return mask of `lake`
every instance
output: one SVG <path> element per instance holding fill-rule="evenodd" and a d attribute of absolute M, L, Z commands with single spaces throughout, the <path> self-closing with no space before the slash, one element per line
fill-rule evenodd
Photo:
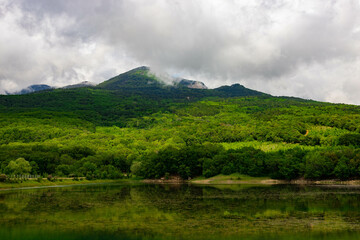
<path fill-rule="evenodd" d="M 247 239 L 255 240 L 266 239 L 288 239 L 293 240 L 310 239 L 360 239 L 360 187 L 344 186 L 309 186 L 287 185 L 260 186 L 248 185 L 215 185 L 211 186 L 181 185 L 165 185 L 130 183 L 117 183 L 115 184 L 103 184 L 45 188 L 0 191 L 0 239 L 60 239 L 127 239 L 131 240 L 172 239 Z"/>

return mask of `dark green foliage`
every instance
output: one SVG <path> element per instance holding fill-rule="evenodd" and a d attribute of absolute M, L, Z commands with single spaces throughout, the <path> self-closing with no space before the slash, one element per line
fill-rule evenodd
<path fill-rule="evenodd" d="M 63 176 L 67 176 L 71 173 L 71 169 L 69 165 L 61 164 L 62 165 L 58 165 L 55 170 L 56 175 L 63 177 Z"/>
<path fill-rule="evenodd" d="M 332 152 L 330 153 L 317 151 L 311 153 L 306 157 L 305 178 L 314 179 L 320 179 L 329 178 L 333 177 L 332 172 L 333 174 L 333 170 L 336 165 L 338 159 L 337 155 Z"/>
<path fill-rule="evenodd" d="M 338 144 L 339 145 L 352 146 L 356 147 L 360 147 L 360 134 L 356 133 L 348 133 L 350 134 L 345 134 L 339 137 Z"/>
<path fill-rule="evenodd" d="M 342 179 L 348 179 L 352 176 L 351 171 L 349 164 L 350 160 L 343 156 L 339 159 L 339 160 L 335 168 L 334 169 L 334 174 L 337 178 Z"/>
<path fill-rule="evenodd" d="M 297 179 L 303 176 L 308 179 L 325 179 L 332 178 L 347 179 L 356 177 L 360 177 L 360 155 L 359 151 L 351 149 L 340 151 L 307 151 L 300 148 L 296 148 L 284 151 L 268 153 L 249 147 L 238 149 L 225 151 L 223 148 L 211 154 L 201 154 L 189 161 L 182 157 L 182 153 L 187 153 L 190 148 L 179 149 L 167 148 L 157 153 L 150 153 L 141 164 L 136 174 L 148 178 L 160 178 L 167 174 L 174 175 L 179 175 L 184 178 L 197 176 L 201 175 L 197 172 L 202 170 L 202 175 L 206 177 L 211 177 L 220 174 L 228 175 L 234 173 L 240 173 L 252 176 L 270 176 L 276 179 L 287 179 L 285 180 Z M 201 147 L 197 146 L 195 152 L 202 152 Z"/>
<path fill-rule="evenodd" d="M 263 151 L 249 147 L 240 149 L 233 150 L 229 150 L 215 156 L 211 159 L 205 159 L 203 166 L 203 171 L 204 175 L 208 177 L 217 175 L 221 173 L 226 174 L 237 173 L 247 174 L 251 176 L 262 176 L 266 174 L 265 163 L 267 156 Z"/>
<path fill-rule="evenodd" d="M 74 159 L 81 159 L 88 156 L 96 154 L 95 153 L 93 150 L 86 146 L 71 146 L 71 147 L 64 149 L 61 151 L 62 153 L 67 155 Z"/>
<path fill-rule="evenodd" d="M 305 167 L 305 156 L 307 152 L 299 148 L 296 148 L 284 151 L 280 151 L 276 153 L 270 154 L 267 164 L 268 164 L 268 169 L 271 177 L 278 179 L 285 179 L 287 180 L 296 179 L 303 176 Z"/>
<path fill-rule="evenodd" d="M 167 147 L 163 149 L 158 152 L 154 152 L 147 155 L 142 162 L 137 174 L 146 178 L 159 178 L 164 176 L 167 174 L 173 175 L 177 175 L 185 179 L 189 177 L 201 176 L 203 169 L 203 162 L 207 157 L 211 157 L 215 155 L 219 152 L 223 151 L 223 149 L 220 145 L 208 144 L 202 145 L 195 145 L 185 146 L 184 148 L 178 149 L 171 147 Z"/>

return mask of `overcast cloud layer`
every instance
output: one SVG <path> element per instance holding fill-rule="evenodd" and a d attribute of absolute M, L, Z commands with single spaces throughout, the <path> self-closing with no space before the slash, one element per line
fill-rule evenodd
<path fill-rule="evenodd" d="M 154 69 L 174 75 L 202 81 L 210 87 L 238 82 L 248 87 L 277 95 L 295 96 L 325 101 L 360 104 L 360 0 L 352 0 L 285 1 L 279 0 L 260 1 L 188 0 L 103 0 L 0 0 L 0 92 L 18 90 L 32 84 L 40 83 L 56 86 L 72 84 L 87 80 L 98 83 L 137 66 L 146 65 Z"/>

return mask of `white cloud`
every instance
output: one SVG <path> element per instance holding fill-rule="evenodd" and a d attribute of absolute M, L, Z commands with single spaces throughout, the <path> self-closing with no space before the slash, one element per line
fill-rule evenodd
<path fill-rule="evenodd" d="M 238 82 L 263 91 L 279 95 L 290 95 L 320 100 L 360 104 L 360 97 L 355 92 L 360 89 L 359 55 L 360 51 L 360 2 L 355 0 L 312 1 L 308 0 L 287 1 L 281 0 L 238 1 L 204 0 L 195 1 L 139 0 L 114 1 L 106 0 L 25 0 L 14 2 L 7 0 L 0 0 L 0 31 L 5 34 L 0 35 L 0 81 L 13 81 L 14 84 L 1 84 L 1 90 L 5 90 L 8 85 L 13 88 L 26 86 L 35 83 L 46 83 L 52 85 L 65 85 L 85 80 L 99 82 L 139 65 L 147 65 L 173 75 L 184 74 L 184 77 L 201 80 L 211 87 Z"/>

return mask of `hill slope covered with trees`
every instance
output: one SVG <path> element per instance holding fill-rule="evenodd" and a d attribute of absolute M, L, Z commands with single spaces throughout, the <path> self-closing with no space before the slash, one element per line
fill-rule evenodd
<path fill-rule="evenodd" d="M 97 178 L 120 178 L 132 174 L 147 178 L 157 178 L 173 175 L 178 175 L 185 179 L 202 175 L 209 177 L 219 174 L 230 174 L 236 172 L 253 176 L 268 176 L 279 179 L 294 179 L 302 177 L 310 179 L 324 179 L 331 178 L 348 179 L 360 177 L 360 107 L 351 105 L 333 104 L 286 97 L 275 97 L 246 88 L 238 84 L 212 89 L 192 89 L 184 87 L 166 85 L 149 73 L 147 68 L 138 68 L 118 76 L 94 87 L 65 89 L 53 89 L 25 95 L 0 96 L 0 173 L 13 174 L 16 161 L 29 163 L 30 167 L 25 167 L 23 173 L 62 176 L 85 176 L 90 179 Z"/>

